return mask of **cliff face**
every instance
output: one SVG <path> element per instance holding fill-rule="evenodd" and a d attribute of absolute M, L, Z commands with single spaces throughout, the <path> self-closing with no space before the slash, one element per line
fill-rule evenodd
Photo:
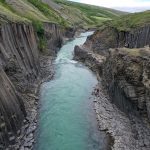
<path fill-rule="evenodd" d="M 26 115 L 26 113 L 24 105 L 24 100 L 21 94 L 26 92 L 31 89 L 27 88 L 31 85 L 30 84 L 34 83 L 37 78 L 39 74 L 39 61 L 38 63 L 39 58 L 36 39 L 33 29 L 31 25 L 17 24 L 5 24 L 0 27 L 0 84 L 0 100 L 1 106 L 0 110 L 1 116 L 1 120 L 0 124 L 2 137 L 1 135 L 1 143 L 2 141 L 4 145 L 5 144 L 10 140 L 11 142 L 11 136 L 16 135 L 17 132 L 22 124 L 23 119 Z M 7 134 L 9 133 L 10 135 Z"/>
<path fill-rule="evenodd" d="M 48 54 L 52 55 L 52 56 L 56 54 L 57 54 L 57 52 L 60 48 L 62 46 L 64 34 L 65 34 L 65 28 L 63 31 L 62 28 L 60 26 L 52 23 L 45 23 L 44 26 L 45 35 L 47 44 L 48 51 L 47 49 Z"/>
<path fill-rule="evenodd" d="M 38 38 L 31 24 L 15 23 L 7 23 L 9 24 L 4 24 L 0 26 L 0 135 L 1 133 L 0 140 L 0 144 L 5 147 L 9 143 L 14 142 L 15 136 L 20 134 L 20 128 L 23 124 L 23 121 L 28 114 L 32 118 L 33 118 L 30 113 L 36 110 L 32 110 L 35 106 L 34 107 L 35 100 L 31 103 L 29 97 L 34 97 L 36 91 L 38 86 L 41 82 L 43 77 L 45 77 L 51 74 L 51 72 L 46 70 L 46 65 L 49 57 L 45 55 L 38 50 Z M 48 23 L 44 25 L 44 31 L 47 44 L 47 51 L 49 55 L 54 56 L 62 44 L 64 35 L 66 31 L 59 26 L 54 24 Z"/>
<path fill-rule="evenodd" d="M 75 46 L 75 59 L 83 62 L 84 63 L 94 71 L 96 72 L 99 79 L 103 81 L 104 86 L 107 88 L 110 95 L 112 99 L 112 102 L 116 104 L 120 109 L 128 114 L 129 114 L 135 111 L 134 110 L 140 114 L 145 117 L 148 117 L 150 120 L 150 98 L 149 100 L 150 94 L 150 88 L 149 73 L 150 61 L 149 63 L 150 55 L 150 50 L 149 48 L 133 49 L 123 48 L 117 49 L 113 49 L 110 51 L 108 51 L 109 55 L 107 57 L 93 53 L 93 52 L 88 50 L 84 47 Z"/>
<path fill-rule="evenodd" d="M 74 59 L 82 62 L 92 70 L 96 72 L 97 74 L 97 76 L 101 76 L 102 74 L 102 65 L 106 58 L 104 56 L 100 55 L 98 55 L 89 51 L 85 49 L 84 48 L 84 47 L 79 46 L 75 46 L 74 53 Z"/>
<path fill-rule="evenodd" d="M 116 149 L 120 150 L 125 149 L 131 149 L 142 150 L 140 149 L 148 150 L 150 147 L 150 129 L 149 125 L 150 119 L 150 60 L 150 47 L 140 48 L 135 48 L 131 49 L 127 48 L 115 48 L 108 51 L 105 57 L 106 53 L 101 53 L 102 55 L 96 53 L 89 49 L 88 45 L 84 44 L 83 46 L 76 46 L 74 52 L 75 56 L 74 58 L 84 63 L 89 67 L 96 73 L 99 80 L 100 81 L 94 92 L 93 92 L 96 98 L 94 100 L 95 108 L 100 128 L 106 131 L 112 135 L 114 141 L 112 149 Z"/>
<path fill-rule="evenodd" d="M 76 46 L 75 51 L 75 58 L 83 62 L 95 71 L 100 78 L 103 82 L 105 86 L 108 90 L 113 102 L 123 111 L 129 113 L 134 111 L 139 114 L 145 117 L 150 119 L 149 114 L 149 108 L 150 104 L 149 93 L 150 88 L 149 87 L 149 48 L 138 48 L 143 47 L 150 44 L 150 26 L 146 26 L 129 32 L 120 32 L 113 28 L 106 28 L 100 31 L 96 31 L 91 37 L 90 35 L 85 43 L 82 47 Z M 110 48 L 125 47 L 125 46 L 129 48 L 120 48 L 116 50 L 109 51 Z"/>
<path fill-rule="evenodd" d="M 116 29 L 111 27 L 107 27 L 103 29 L 96 31 L 92 36 L 88 37 L 88 38 L 85 44 L 91 50 L 99 54 L 106 55 L 108 54 L 108 49 L 111 48 L 123 47 L 134 48 L 140 48 L 145 46 L 146 45 L 150 45 L 150 26 L 148 25 L 144 26 L 146 27 L 137 28 L 127 32 L 128 31 L 119 31 Z"/>
<path fill-rule="evenodd" d="M 147 46 L 147 48 L 135 49 L 128 49 L 124 48 L 120 49 L 114 49 L 110 50 L 110 54 L 106 61 L 103 65 L 103 74 L 102 79 L 103 77 L 104 84 L 107 88 L 109 92 L 113 102 L 123 111 L 127 112 L 128 113 L 134 113 L 134 109 L 139 114 L 144 117 L 149 117 L 150 120 L 150 111 L 149 113 L 150 107 L 150 74 L 149 70 L 150 66 L 150 50 Z"/>

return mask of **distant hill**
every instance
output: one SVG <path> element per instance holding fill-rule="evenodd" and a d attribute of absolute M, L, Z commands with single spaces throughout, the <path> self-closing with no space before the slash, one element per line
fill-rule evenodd
<path fill-rule="evenodd" d="M 0 0 L 0 22 L 17 21 L 30 22 L 28 21 L 37 22 L 52 22 L 65 26 L 74 26 L 87 28 L 90 27 L 95 27 L 105 21 L 117 18 L 119 16 L 126 14 L 125 12 L 117 11 L 117 10 L 100 7 L 84 4 L 73 2 L 62 0 L 10 0 Z"/>

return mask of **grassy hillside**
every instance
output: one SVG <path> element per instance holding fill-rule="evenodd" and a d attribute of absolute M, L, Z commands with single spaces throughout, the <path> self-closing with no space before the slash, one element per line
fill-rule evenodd
<path fill-rule="evenodd" d="M 113 19 L 119 16 L 124 14 L 124 12 L 118 11 L 115 10 L 102 7 L 98 7 L 79 3 L 62 0 L 0 0 L 0 5 L 1 9 L 0 10 L 0 14 L 1 16 L 6 15 L 6 20 L 23 21 L 31 20 L 33 23 L 40 22 L 52 22 L 63 25 L 64 26 L 70 26 L 85 27 L 83 28 L 90 27 L 94 27 L 100 24 L 105 21 Z"/>
<path fill-rule="evenodd" d="M 126 13 L 119 11 L 102 7 L 99 7 L 85 4 L 73 2 L 65 0 L 41 0 L 44 2 L 48 4 L 49 4 L 49 6 L 59 13 L 63 18 L 69 22 L 69 24 L 79 26 L 88 27 L 92 26 L 96 26 L 107 20 L 115 19 L 117 17 L 121 15 L 126 14 Z"/>
<path fill-rule="evenodd" d="M 3 0 L 0 0 L 0 24 L 8 22 L 12 21 L 10 22 L 31 22 L 29 20 L 25 18 L 20 16 L 21 15 L 18 15 L 8 6 L 7 5 Z"/>
<path fill-rule="evenodd" d="M 114 20 L 109 22 L 106 22 L 105 25 L 114 27 L 121 31 L 129 31 L 134 28 L 142 27 L 146 25 L 150 25 L 150 10 L 147 11 L 138 13 L 137 13 L 125 15 Z"/>

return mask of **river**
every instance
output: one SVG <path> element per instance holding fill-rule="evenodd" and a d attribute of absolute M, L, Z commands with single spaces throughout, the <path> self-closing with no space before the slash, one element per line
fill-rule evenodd
<path fill-rule="evenodd" d="M 37 136 L 37 143 L 35 147 L 36 150 L 104 150 L 108 149 L 108 142 L 107 135 L 103 132 L 98 130 L 98 127 L 96 119 L 96 115 L 93 109 L 93 103 L 91 99 L 89 99 L 94 86 L 98 83 L 96 76 L 86 67 L 82 64 L 73 60 L 73 53 L 75 45 L 79 45 L 83 44 L 86 40 L 87 36 L 92 34 L 94 32 L 88 32 L 80 34 L 80 36 L 71 41 L 69 41 L 62 47 L 58 53 L 57 57 L 54 62 L 55 68 L 55 75 L 54 79 L 49 82 L 44 83 L 41 88 L 40 93 L 41 94 L 40 101 L 40 105 L 39 124 Z"/>

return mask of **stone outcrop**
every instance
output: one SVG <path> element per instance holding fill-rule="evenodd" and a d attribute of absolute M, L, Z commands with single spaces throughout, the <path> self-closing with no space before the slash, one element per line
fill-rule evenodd
<path fill-rule="evenodd" d="M 149 25 L 145 25 L 145 26 L 140 28 L 134 29 L 133 29 L 130 31 L 120 31 L 115 28 L 110 27 L 106 27 L 102 29 L 98 30 L 91 36 L 89 36 L 85 44 L 87 48 L 94 52 L 103 55 L 108 55 L 108 52 L 109 48 L 125 47 L 130 48 L 140 48 L 145 46 L 146 45 L 150 45 L 150 27 Z"/>
<path fill-rule="evenodd" d="M 75 60 L 78 60 L 82 62 L 94 71 L 99 71 L 99 74 L 103 73 L 102 72 L 102 63 L 104 62 L 105 58 L 104 56 L 100 55 L 98 55 L 89 51 L 88 51 L 81 46 L 75 46 L 74 53 L 75 54 L 74 57 Z"/>

